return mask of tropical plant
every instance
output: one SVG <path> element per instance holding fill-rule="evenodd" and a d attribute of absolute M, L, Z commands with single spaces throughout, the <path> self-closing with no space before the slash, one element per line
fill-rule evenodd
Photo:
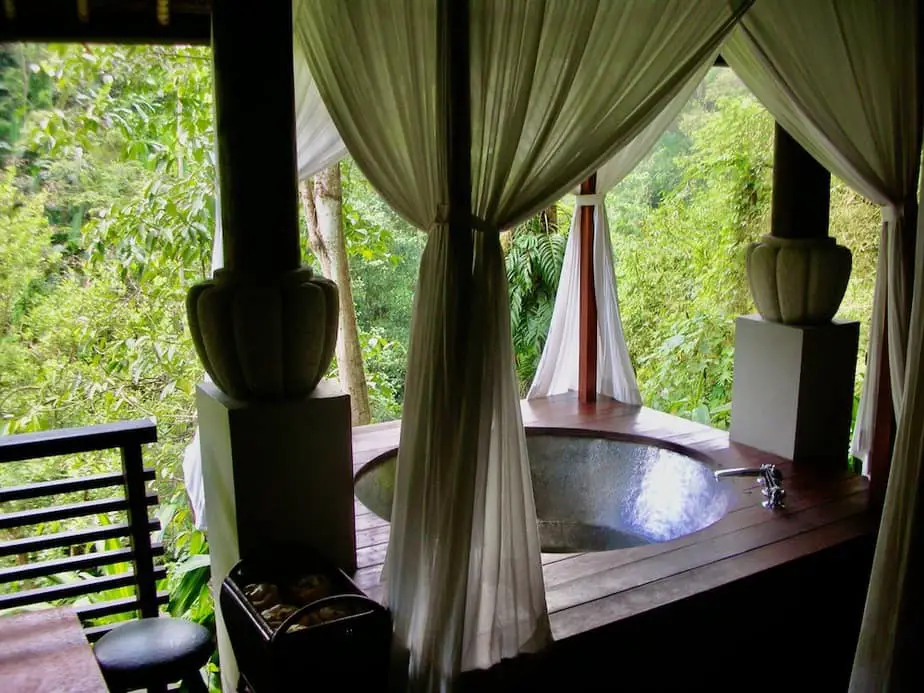
<path fill-rule="evenodd" d="M 516 360 L 516 367 L 521 393 L 525 395 L 534 376 L 549 330 L 565 249 L 566 237 L 560 230 L 557 224 L 549 223 L 550 218 L 557 218 L 557 214 L 545 212 L 539 214 L 512 230 L 506 240 L 505 262 L 511 310 L 511 330 Z"/>

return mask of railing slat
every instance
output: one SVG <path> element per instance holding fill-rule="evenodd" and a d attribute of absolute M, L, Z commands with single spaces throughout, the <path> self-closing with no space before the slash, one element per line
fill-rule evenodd
<path fill-rule="evenodd" d="M 146 485 L 142 475 L 143 469 L 142 450 L 140 444 L 121 447 L 122 468 L 125 482 L 125 496 L 128 503 L 128 522 L 131 529 L 130 539 L 133 552 L 134 571 L 137 577 L 136 582 L 141 614 L 144 618 L 157 616 L 156 589 L 155 579 L 151 578 L 154 568 L 151 536 L 144 526 L 148 518 Z"/>
<path fill-rule="evenodd" d="M 103 625 L 83 628 L 84 635 L 90 643 L 94 643 L 119 624 L 107 624 Z"/>
<path fill-rule="evenodd" d="M 51 549 L 129 536 L 131 530 L 126 522 L 102 527 L 96 527 L 35 536 L 0 542 L 0 557 L 26 554 Z M 148 529 L 151 533 L 161 529 L 158 519 L 149 520 Z"/>
<path fill-rule="evenodd" d="M 53 575 L 64 572 L 82 570 L 120 563 L 128 563 L 133 561 L 133 550 L 128 548 L 90 553 L 61 559 L 38 562 L 4 569 L 0 569 L 0 584 L 20 581 Z M 163 556 L 163 546 L 158 542 L 152 547 L 152 551 L 155 556 Z"/>
<path fill-rule="evenodd" d="M 116 498 L 82 502 L 44 508 L 33 509 L 4 514 L 0 515 L 0 529 L 7 529 L 46 522 L 127 510 L 129 509 L 129 501 L 124 498 Z M 156 494 L 148 493 L 145 498 L 147 506 L 157 505 L 158 500 Z"/>
<path fill-rule="evenodd" d="M 29 590 L 7 595 L 0 595 L 0 609 L 16 608 L 41 603 L 54 601 L 117 588 L 133 586 L 136 582 L 134 571 L 130 569 L 118 575 L 87 579 L 76 582 Z M 157 566 L 154 571 L 155 581 L 166 577 L 166 570 L 164 566 Z"/>
<path fill-rule="evenodd" d="M 110 423 L 78 428 L 61 429 L 4 436 L 0 436 L 0 463 L 124 447 L 156 442 L 156 425 L 150 420 Z"/>
<path fill-rule="evenodd" d="M 85 621 L 127 612 L 136 611 L 140 610 L 140 603 L 135 596 L 126 598 L 97 603 L 80 605 L 73 607 L 76 612 L 82 621 Z M 159 606 L 166 605 L 169 601 L 169 592 L 160 590 L 157 594 L 157 601 Z"/>
<path fill-rule="evenodd" d="M 73 479 L 63 479 L 8 488 L 0 489 L 0 503 L 51 496 L 56 495 L 117 486 L 121 486 L 124 480 L 122 473 L 111 473 L 90 476 Z M 144 477 L 146 481 L 153 481 L 155 477 L 155 470 L 147 467 L 144 471 Z"/>

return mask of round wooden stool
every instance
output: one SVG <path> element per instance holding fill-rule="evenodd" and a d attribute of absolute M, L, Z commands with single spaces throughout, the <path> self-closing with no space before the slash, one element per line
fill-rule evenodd
<path fill-rule="evenodd" d="M 167 685 L 181 680 L 188 691 L 195 693 L 209 693 L 198 670 L 207 663 L 214 649 L 210 634 L 204 627 L 186 620 L 166 617 L 141 619 L 118 626 L 101 638 L 94 647 L 94 652 L 108 686 L 115 692 L 129 691 L 137 689 L 165 690 Z"/>

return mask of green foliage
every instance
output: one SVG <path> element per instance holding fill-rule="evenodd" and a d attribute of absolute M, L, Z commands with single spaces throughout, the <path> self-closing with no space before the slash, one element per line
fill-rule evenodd
<path fill-rule="evenodd" d="M 179 464 L 194 427 L 194 388 L 202 376 L 186 327 L 183 303 L 187 287 L 205 274 L 211 244 L 214 184 L 210 67 L 206 49 L 71 46 L 29 47 L 27 70 L 39 94 L 29 94 L 19 137 L 11 149 L 11 171 L 0 188 L 0 385 L 0 414 L 5 434 L 145 417 L 156 419 L 160 441 L 145 451 L 145 460 L 158 470 L 157 492 L 167 507 L 186 505 Z M 20 482 L 78 476 L 113 470 L 111 452 L 14 466 Z M 194 557 L 206 551 L 205 536 L 192 528 L 187 510 L 171 513 L 165 531 L 171 582 Z M 205 588 L 181 609 L 192 617 L 209 623 L 212 606 Z M 102 525 L 110 519 L 102 515 L 91 522 Z"/>
<path fill-rule="evenodd" d="M 357 166 L 349 159 L 341 163 L 344 206 L 344 225 L 351 272 L 351 281 L 366 375 L 373 421 L 393 420 L 400 417 L 406 370 L 406 346 L 409 342 L 411 316 L 419 263 L 426 237 L 391 210 L 371 186 Z"/>
<path fill-rule="evenodd" d="M 511 309 L 511 330 L 514 347 L 518 380 L 520 384 L 521 394 L 525 395 L 534 376 L 548 333 L 564 256 L 566 236 L 557 226 L 545 223 L 546 217 L 542 213 L 522 224 L 511 232 L 505 256 L 505 261 Z"/>
<path fill-rule="evenodd" d="M 768 227 L 773 121 L 752 96 L 742 93 L 735 97 L 722 97 L 705 109 L 708 91 L 688 106 L 678 125 L 689 132 L 689 150 L 675 158 L 678 184 L 645 217 L 635 232 L 613 234 L 623 322 L 644 401 L 650 406 L 718 426 L 728 425 L 734 341 L 734 317 L 752 310 L 744 270 L 744 249 Z"/>
<path fill-rule="evenodd" d="M 744 270 L 744 253 L 747 245 L 769 231 L 774 120 L 727 69 L 714 68 L 650 158 L 606 197 L 610 217 L 623 325 L 644 401 L 649 406 L 723 428 L 729 425 L 734 348 L 734 318 L 754 311 Z M 835 180 L 832 185 L 831 234 L 854 251 L 854 270 L 839 316 L 861 321 L 861 354 L 856 393 L 860 391 L 878 244 L 878 209 Z M 685 142 L 673 159 L 673 169 L 664 174 L 678 183 L 669 191 L 660 193 L 656 207 L 650 191 L 655 177 L 651 168 L 656 161 L 662 170 L 669 169 L 663 161 L 664 147 L 676 145 L 675 129 L 679 129 Z"/>

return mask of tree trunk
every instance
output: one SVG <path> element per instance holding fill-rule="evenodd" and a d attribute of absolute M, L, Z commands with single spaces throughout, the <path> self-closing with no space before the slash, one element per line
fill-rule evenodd
<path fill-rule="evenodd" d="M 545 232 L 554 232 L 558 230 L 558 212 L 557 201 L 539 213 L 539 214 L 542 227 Z"/>
<path fill-rule="evenodd" d="M 337 284 L 339 291 L 339 331 L 336 349 L 339 378 L 342 388 L 351 395 L 352 425 L 364 425 L 371 421 L 368 391 L 364 371 L 353 300 L 342 218 L 342 199 L 341 176 L 339 164 L 335 164 L 299 184 L 299 191 L 305 213 L 308 230 L 309 244 L 320 264 L 323 273 Z"/>

